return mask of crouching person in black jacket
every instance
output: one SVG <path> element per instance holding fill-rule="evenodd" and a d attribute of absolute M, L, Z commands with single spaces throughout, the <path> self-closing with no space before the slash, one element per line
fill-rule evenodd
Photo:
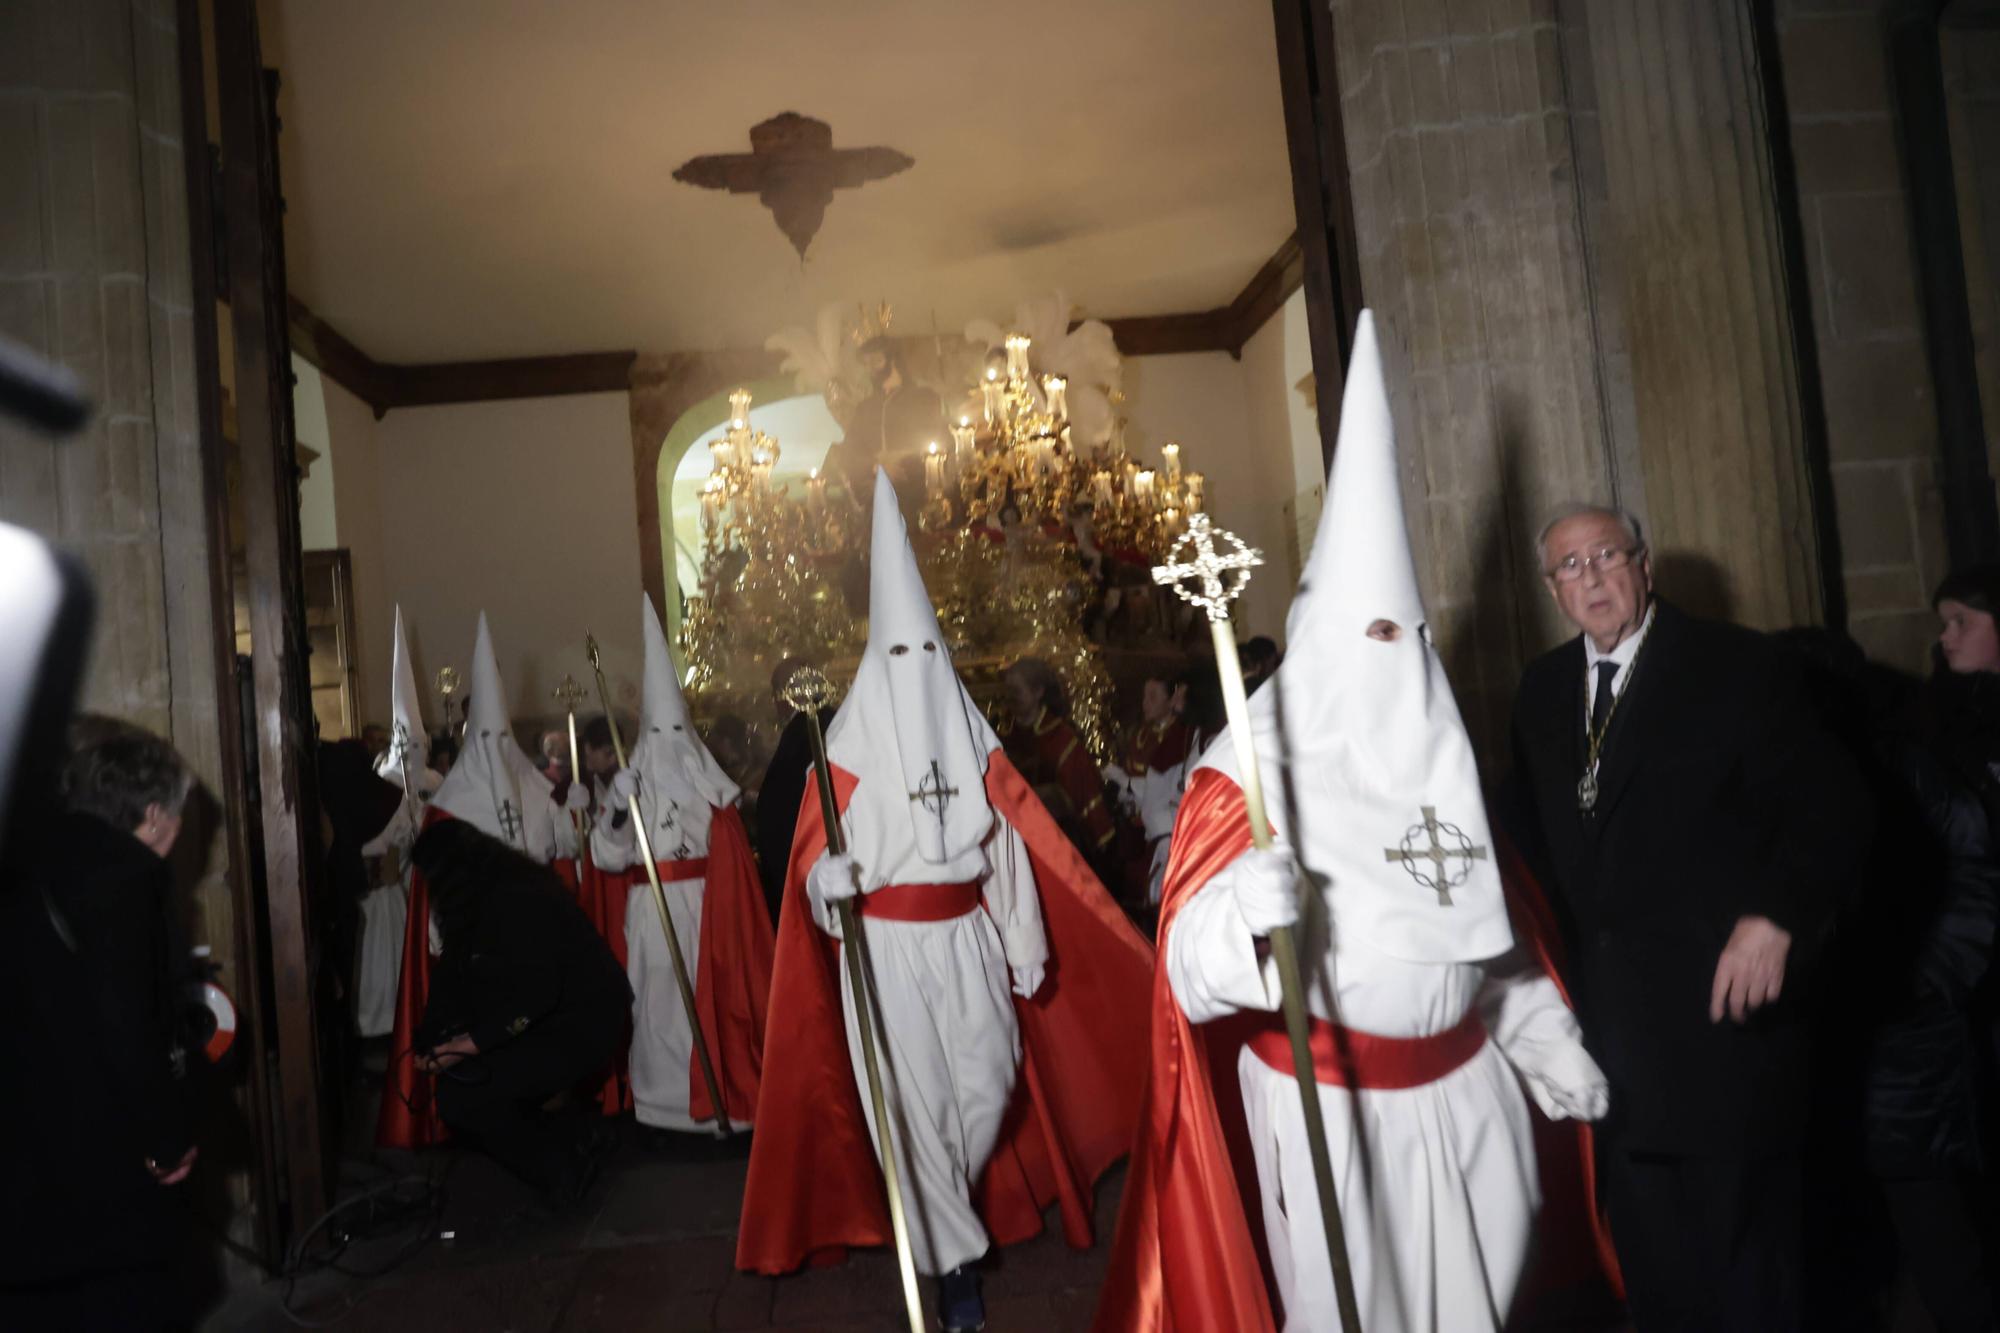
<path fill-rule="evenodd" d="M 412 860 L 428 881 L 443 951 L 433 967 L 428 1003 L 416 1043 L 417 1059 L 437 1076 L 437 1106 L 446 1123 L 561 1206 L 580 1198 L 594 1174 L 597 1152 L 596 1117 L 580 1112 L 550 1115 L 542 1107 L 558 1093 L 601 1078 L 627 1039 L 633 997 L 625 973 L 554 873 L 461 821 L 443 821 L 427 829 L 415 843 Z"/>

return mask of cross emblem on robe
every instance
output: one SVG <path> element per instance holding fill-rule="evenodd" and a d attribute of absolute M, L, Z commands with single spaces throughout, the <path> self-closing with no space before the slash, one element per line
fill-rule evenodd
<path fill-rule="evenodd" d="M 676 833 L 680 828 L 677 803 L 670 798 L 665 803 L 659 825 L 662 835 Z M 674 859 L 679 860 L 687 859 L 689 847 L 685 836 L 682 832 L 676 839 L 674 855 Z"/>
<path fill-rule="evenodd" d="M 1187 529 L 1168 552 L 1167 563 L 1152 569 L 1155 583 L 1171 587 L 1178 596 L 1203 611 L 1213 623 L 1228 619 L 1228 606 L 1249 581 L 1249 571 L 1263 563 L 1261 552 L 1246 545 L 1232 533 L 1212 526 L 1207 513 L 1197 512 L 1189 516 Z M 1225 553 L 1218 550 L 1218 539 L 1232 549 Z M 1191 547 L 1193 559 L 1183 558 Z"/>
<path fill-rule="evenodd" d="M 1451 906 L 1450 890 L 1470 878 L 1472 861 L 1488 859 L 1488 848 L 1474 845 L 1458 826 L 1438 820 L 1435 807 L 1421 807 L 1422 822 L 1405 831 L 1399 847 L 1384 849 L 1387 862 L 1400 862 L 1418 884 L 1436 892 L 1441 906 Z M 1430 867 L 1429 874 L 1419 867 L 1426 862 Z M 1451 862 L 1456 858 L 1460 863 L 1454 871 Z"/>
<path fill-rule="evenodd" d="M 407 722 L 399 719 L 393 724 L 390 756 L 393 762 L 400 766 L 406 762 L 411 747 Z"/>
<path fill-rule="evenodd" d="M 499 819 L 503 833 L 510 842 L 518 842 L 522 826 L 522 820 L 512 801 L 503 799 L 499 809 Z"/>
<path fill-rule="evenodd" d="M 944 826 L 949 801 L 959 794 L 957 789 L 945 786 L 939 763 L 935 758 L 931 763 L 929 772 L 920 783 L 916 792 L 910 794 L 910 800 L 935 814 L 942 830 Z"/>

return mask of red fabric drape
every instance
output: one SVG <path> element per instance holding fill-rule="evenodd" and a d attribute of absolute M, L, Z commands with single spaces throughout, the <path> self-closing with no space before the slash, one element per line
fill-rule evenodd
<path fill-rule="evenodd" d="M 412 868 L 402 961 L 387 1070 L 377 1124 L 377 1143 L 384 1147 L 413 1149 L 443 1142 L 448 1134 L 434 1104 L 434 1077 L 417 1069 L 412 1043 L 427 1004 L 430 973 L 428 886 L 423 873 Z M 424 828 L 453 817 L 435 805 L 427 807 L 423 821 Z"/>
<path fill-rule="evenodd" d="M 1242 1129 L 1236 1055 L 1250 1025 L 1227 1021 L 1192 1027 L 1170 989 L 1164 967 L 1155 974 L 1145 1112 L 1134 1147 L 1112 1257 L 1093 1329 L 1103 1332 L 1196 1333 L 1214 1328 L 1269 1333 L 1275 1323 L 1259 1236 L 1249 1220 L 1261 1214 L 1255 1171 Z M 1586 1279 L 1595 1260 L 1609 1255 L 1590 1222 L 1587 1128 L 1549 1123 L 1534 1111 L 1544 1193 L 1538 1264 L 1523 1282 L 1523 1301 L 1536 1291 Z M 1241 790 L 1231 778 L 1213 770 L 1200 770 L 1191 780 L 1178 818 L 1162 896 L 1160 939 L 1164 946 L 1180 908 L 1205 884 L 1252 844 Z M 1517 933 L 1561 987 L 1553 921 L 1523 863 L 1503 842 L 1499 859 Z"/>
<path fill-rule="evenodd" d="M 1000 1141 L 976 1189 L 976 1202 L 996 1245 L 1013 1243 L 1039 1233 L 1043 1208 L 1059 1202 L 1066 1239 L 1078 1247 L 1092 1244 L 1090 1208 L 1093 1183 L 1125 1150 L 1138 1113 L 1150 948 L 1128 922 L 1003 754 L 990 756 L 986 787 L 990 803 L 1021 833 L 1029 854 L 1050 947 L 1047 980 L 1034 1000 L 1015 1000 L 1024 1042 L 1021 1076 Z M 883 1187 L 849 1057 L 841 1004 L 838 944 L 814 925 L 806 899 L 805 876 L 826 846 L 817 782 L 806 788 L 793 847 L 778 932 L 762 1116 L 753 1144 L 736 1260 L 741 1269 L 773 1274 L 839 1258 L 846 1247 L 887 1245 L 891 1238 Z M 844 810 L 857 784 L 854 776 L 836 767 L 832 773 L 837 802 Z"/>
<path fill-rule="evenodd" d="M 711 823 L 695 980 L 696 1010 L 731 1120 L 739 1124 L 755 1121 L 762 1075 L 763 1051 L 776 942 L 741 814 L 732 806 L 715 808 Z M 713 1104 L 697 1060 L 690 1060 L 690 1113 L 696 1120 L 713 1119 Z"/>

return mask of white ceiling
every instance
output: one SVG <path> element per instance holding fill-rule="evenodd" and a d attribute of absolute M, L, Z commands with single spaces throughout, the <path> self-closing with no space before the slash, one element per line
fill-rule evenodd
<path fill-rule="evenodd" d="M 1294 227 L 1270 5 L 1266 0 L 1033 0 L 975 5 L 958 0 L 261 0 L 266 62 L 281 69 L 287 260 L 292 291 L 376 360 L 415 362 L 622 349 L 655 350 L 754 345 L 830 300 L 892 303 L 898 332 L 958 331 L 970 317 L 1004 318 L 1021 298 L 1061 287 L 1090 314 L 1128 317 L 1226 305 Z M 748 151 L 748 127 L 784 109 L 829 121 L 837 147 L 888 145 L 916 158 L 911 171 L 836 196 L 804 266 L 757 199 L 675 183 L 672 169 L 696 154 Z"/>

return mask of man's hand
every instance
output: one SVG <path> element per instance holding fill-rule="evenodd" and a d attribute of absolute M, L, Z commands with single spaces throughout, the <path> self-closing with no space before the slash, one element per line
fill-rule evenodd
<path fill-rule="evenodd" d="M 469 1035 L 461 1034 L 433 1048 L 420 1062 L 427 1072 L 435 1073 L 448 1068 L 465 1058 L 479 1054 L 478 1048 Z"/>
<path fill-rule="evenodd" d="M 1719 1023 L 1726 1013 L 1739 1024 L 1764 1005 L 1775 1002 L 1780 997 L 1791 934 L 1764 916 L 1746 916 L 1739 919 L 1719 959 L 1713 983 L 1710 1013 L 1711 1023 Z"/>
<path fill-rule="evenodd" d="M 572 780 L 566 791 L 563 804 L 567 812 L 574 814 L 586 813 L 590 805 L 590 795 L 587 787 L 582 781 Z"/>
<path fill-rule="evenodd" d="M 615 810 L 624 811 L 628 809 L 631 799 L 638 794 L 640 785 L 638 772 L 628 767 L 617 771 L 607 785 L 607 802 Z"/>
<path fill-rule="evenodd" d="M 164 1186 L 171 1186 L 179 1184 L 189 1176 L 198 1156 L 198 1146 L 190 1146 L 176 1164 L 169 1167 L 162 1167 L 151 1159 L 147 1159 L 145 1165 L 158 1183 Z"/>
<path fill-rule="evenodd" d="M 1013 989 L 1015 994 L 1024 999 L 1031 999 L 1040 989 L 1045 978 L 1044 966 L 1040 962 L 1022 965 L 1012 969 Z"/>

